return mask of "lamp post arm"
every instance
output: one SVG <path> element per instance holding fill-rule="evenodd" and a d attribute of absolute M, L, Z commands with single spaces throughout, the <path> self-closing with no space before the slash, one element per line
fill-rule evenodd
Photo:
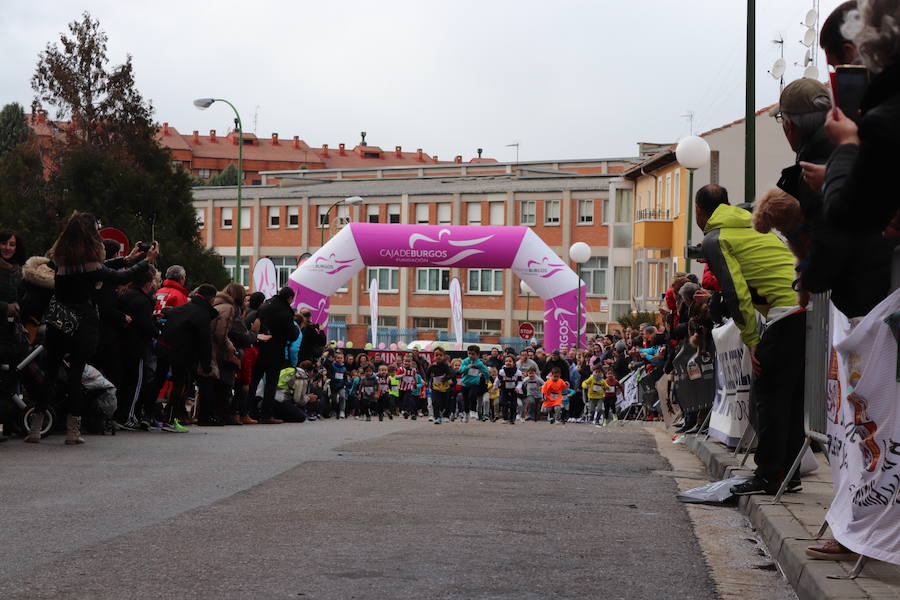
<path fill-rule="evenodd" d="M 344 202 L 345 198 L 342 198 L 333 203 L 325 213 L 326 219 L 331 219 L 329 217 L 331 210 L 340 203 Z M 324 246 L 325 238 L 325 232 L 326 226 L 323 226 L 320 222 L 321 232 L 321 240 L 320 247 Z M 330 220 L 328 224 L 330 227 Z"/>

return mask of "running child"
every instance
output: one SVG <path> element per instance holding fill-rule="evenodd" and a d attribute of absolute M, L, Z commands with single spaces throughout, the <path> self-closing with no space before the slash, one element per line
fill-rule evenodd
<path fill-rule="evenodd" d="M 592 375 L 582 382 L 581 386 L 587 393 L 587 400 L 585 404 L 585 418 L 596 425 L 598 421 L 602 401 L 609 387 L 603 376 L 603 366 L 598 362 L 594 366 Z"/>
<path fill-rule="evenodd" d="M 426 376 L 431 392 L 432 405 L 435 424 L 441 424 L 445 415 L 445 411 L 452 412 L 450 401 L 451 392 L 455 382 L 454 370 L 447 362 L 447 356 L 442 347 L 436 347 L 433 353 L 434 363 L 427 368 Z"/>
<path fill-rule="evenodd" d="M 357 416 L 365 419 L 365 421 L 371 421 L 371 412 L 373 403 L 377 403 L 377 396 L 379 388 L 379 382 L 377 378 L 373 373 L 372 365 L 366 365 L 363 377 L 359 378 L 358 391 L 358 403 Z M 383 420 L 383 416 L 379 411 L 380 420 Z"/>
<path fill-rule="evenodd" d="M 544 383 L 541 390 L 544 398 L 541 412 L 548 415 L 549 423 L 553 424 L 559 420 L 561 416 L 563 401 L 562 395 L 568 388 L 568 383 L 561 378 L 561 373 L 559 367 L 553 367 L 551 371 L 550 376 Z"/>
<path fill-rule="evenodd" d="M 476 345 L 470 345 L 467 349 L 467 358 L 462 361 L 460 369 L 462 376 L 462 383 L 464 403 L 463 410 L 463 422 L 468 422 L 470 414 L 476 419 L 476 409 L 485 389 L 482 384 L 489 379 L 490 375 L 487 366 L 480 360 L 480 348 Z"/>
<path fill-rule="evenodd" d="M 379 417 L 379 421 L 383 421 L 385 410 L 387 412 L 389 419 L 393 419 L 390 410 L 389 402 L 390 394 L 390 380 L 389 367 L 385 364 L 381 364 L 378 371 L 377 380 L 378 384 L 376 394 L 376 411 Z"/>
<path fill-rule="evenodd" d="M 508 354 L 504 360 L 504 365 L 498 372 L 495 381 L 495 386 L 499 392 L 500 416 L 510 424 L 515 424 L 517 414 L 518 398 L 517 389 L 520 385 L 523 378 L 522 374 L 516 366 L 514 358 Z"/>
<path fill-rule="evenodd" d="M 526 372 L 527 374 L 520 384 L 520 392 L 524 395 L 524 399 L 522 409 L 524 421 L 532 420 L 536 421 L 539 408 L 543 398 L 542 389 L 544 381 L 537 373 L 537 367 L 533 366 L 528 366 Z"/>

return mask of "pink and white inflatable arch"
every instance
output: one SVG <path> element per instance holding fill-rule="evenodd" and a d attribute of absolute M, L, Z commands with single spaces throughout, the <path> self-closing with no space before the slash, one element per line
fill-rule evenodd
<path fill-rule="evenodd" d="M 545 244 L 530 228 L 522 226 L 446 226 L 351 223 L 339 232 L 290 275 L 290 286 L 296 291 L 295 305 L 312 310 L 314 322 L 327 323 L 330 297 L 359 271 L 365 267 L 448 267 L 471 268 L 509 268 L 545 301 L 543 346 L 550 351 L 564 345 L 571 347 L 575 344 L 575 333 L 577 326 L 579 281 L 576 273 Z M 580 334 L 583 348 L 586 325 L 583 317 Z M 583 283 L 580 288 L 583 315 L 585 288 Z"/>

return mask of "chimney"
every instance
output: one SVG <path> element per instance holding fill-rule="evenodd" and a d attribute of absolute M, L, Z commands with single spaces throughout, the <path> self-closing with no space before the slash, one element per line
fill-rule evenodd
<path fill-rule="evenodd" d="M 239 141 L 239 138 L 241 134 L 236 130 L 227 136 L 231 138 L 233 146 L 234 145 L 238 145 Z"/>
<path fill-rule="evenodd" d="M 194 144 L 198 144 L 200 143 L 198 130 L 194 130 L 192 134 L 192 143 Z"/>
<path fill-rule="evenodd" d="M 421 148 L 418 148 L 416 152 L 416 159 L 421 162 L 424 161 L 423 152 Z"/>
<path fill-rule="evenodd" d="M 293 136 L 293 148 L 295 149 L 299 149 L 300 147 L 299 140 L 299 136 Z"/>
<path fill-rule="evenodd" d="M 478 148 L 477 151 L 477 157 L 480 159 L 482 156 L 483 150 L 482 148 Z"/>
<path fill-rule="evenodd" d="M 162 135 L 164 136 L 168 136 L 169 134 L 169 124 L 166 122 L 164 122 L 162 128 Z"/>
<path fill-rule="evenodd" d="M 402 149 L 399 145 L 395 147 L 396 158 L 402 158 Z"/>
<path fill-rule="evenodd" d="M 328 144 L 323 144 L 322 147 L 322 151 L 321 153 L 323 157 L 328 158 L 329 156 L 329 151 Z"/>
<path fill-rule="evenodd" d="M 436 165 L 438 162 L 438 157 L 437 155 L 433 155 L 433 161 Z"/>
<path fill-rule="evenodd" d="M 457 164 L 461 164 L 462 162 L 462 157 L 461 155 L 457 155 L 456 157 L 455 155 L 454 162 Z"/>
<path fill-rule="evenodd" d="M 340 143 L 339 146 L 339 155 L 341 156 L 345 156 L 346 154 L 345 149 L 345 145 L 344 143 Z"/>
<path fill-rule="evenodd" d="M 279 140 L 278 133 L 272 133 L 272 145 L 279 145 Z"/>
<path fill-rule="evenodd" d="M 360 145 L 364 147 L 367 145 L 366 142 L 366 138 L 365 140 L 367 133 L 364 131 L 362 131 L 361 134 L 361 143 Z"/>
<path fill-rule="evenodd" d="M 209 139 L 210 137 L 210 142 L 215 143 L 217 142 L 216 135 L 216 130 L 212 129 L 214 130 L 210 130 Z"/>
<path fill-rule="evenodd" d="M 47 114 L 45 110 L 41 109 L 40 108 L 37 112 L 37 122 L 40 123 L 45 123 L 46 121 L 46 116 Z"/>

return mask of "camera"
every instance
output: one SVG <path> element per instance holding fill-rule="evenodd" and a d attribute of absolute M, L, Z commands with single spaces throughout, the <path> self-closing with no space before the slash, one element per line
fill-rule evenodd
<path fill-rule="evenodd" d="M 144 252 L 145 252 L 149 251 L 153 244 L 154 243 L 148 242 L 139 242 L 137 245 L 139 251 Z"/>
<path fill-rule="evenodd" d="M 701 259 L 705 259 L 705 256 L 701 246 L 686 246 L 684 251 L 684 255 L 686 259 L 695 260 Z"/>

